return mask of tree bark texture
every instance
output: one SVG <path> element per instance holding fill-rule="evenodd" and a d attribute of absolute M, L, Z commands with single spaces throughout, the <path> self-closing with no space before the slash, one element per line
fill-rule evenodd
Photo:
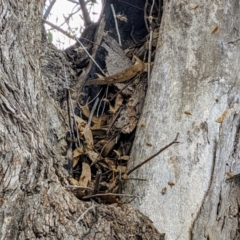
<path fill-rule="evenodd" d="M 239 152 L 240 100 L 240 79 L 239 74 L 240 50 L 240 23 L 239 16 L 240 12 L 239 1 L 219 1 L 221 0 L 199 2 L 195 1 L 178 0 L 166 1 L 164 5 L 156 58 L 147 94 L 143 113 L 140 122 L 145 124 L 138 128 L 134 145 L 132 151 L 132 158 L 131 167 L 136 165 L 173 140 L 178 131 L 180 144 L 173 146 L 131 175 L 140 178 L 148 178 L 148 182 L 133 182 L 127 186 L 127 190 L 131 189 L 132 193 L 142 196 L 132 204 L 152 219 L 159 231 L 166 233 L 166 239 L 170 240 L 203 239 L 239 239 L 239 209 L 240 195 L 239 182 L 226 182 L 227 174 L 235 174 L 240 172 Z M 147 146 L 146 142 L 152 143 L 152 147 Z"/>
<path fill-rule="evenodd" d="M 63 54 L 45 41 L 44 32 L 42 28 L 42 8 L 43 1 L 37 0 L 25 1 L 3 0 L 0 4 L 0 39 L 1 43 L 0 52 L 0 174 L 1 178 L 0 187 L 0 239 L 23 239 L 150 239 L 159 239 L 160 234 L 156 230 L 149 219 L 129 206 L 113 206 L 97 205 L 95 211 L 89 210 L 79 222 L 75 223 L 84 211 L 91 206 L 91 203 L 78 200 L 72 193 L 67 191 L 65 187 L 68 183 L 68 173 L 63 167 L 65 159 L 61 157 L 61 153 L 66 150 L 65 135 L 68 129 L 65 120 L 64 112 L 59 108 L 64 104 L 65 94 L 65 88 L 74 83 L 75 76 Z"/>

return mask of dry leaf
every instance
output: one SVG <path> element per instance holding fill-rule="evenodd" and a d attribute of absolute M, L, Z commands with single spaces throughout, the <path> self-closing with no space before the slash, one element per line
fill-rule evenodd
<path fill-rule="evenodd" d="M 170 181 L 169 180 L 168 184 L 171 188 L 172 187 L 176 184 L 174 183 Z"/>
<path fill-rule="evenodd" d="M 136 60 L 136 64 L 122 71 L 108 77 L 103 77 L 105 78 L 91 80 L 86 83 L 85 86 L 88 86 L 96 84 L 97 85 L 102 85 L 118 83 L 124 82 L 129 80 L 136 76 L 139 73 L 144 71 L 144 64 L 138 57 L 134 56 L 134 57 Z"/>
<path fill-rule="evenodd" d="M 128 177 L 128 176 L 125 172 L 122 176 L 122 179 L 127 179 Z"/>
<path fill-rule="evenodd" d="M 112 160 L 108 158 L 104 158 L 104 162 L 107 164 L 108 168 L 115 172 L 117 171 L 115 162 Z"/>
<path fill-rule="evenodd" d="M 90 182 L 91 180 L 91 169 L 89 165 L 90 164 L 84 163 L 86 162 L 82 162 L 82 171 L 81 175 L 79 179 L 79 185 L 85 187 L 87 187 L 89 181 Z"/>
<path fill-rule="evenodd" d="M 114 138 L 112 139 L 105 144 L 102 151 L 102 156 L 105 157 L 110 153 L 110 150 L 111 152 L 116 143 L 116 138 Z"/>
<path fill-rule="evenodd" d="M 82 199 L 85 195 L 86 197 L 86 190 L 81 189 L 77 189 L 76 191 L 75 189 L 75 194 L 77 198 Z"/>
<path fill-rule="evenodd" d="M 97 73 L 94 74 L 100 79 L 104 79 L 104 76 L 101 75 Z"/>
<path fill-rule="evenodd" d="M 228 172 L 226 173 L 228 177 L 232 178 L 234 175 L 230 172 Z"/>
<path fill-rule="evenodd" d="M 116 17 L 121 21 L 128 22 L 128 21 L 127 17 L 121 14 L 117 14 Z"/>
<path fill-rule="evenodd" d="M 104 126 L 105 126 L 107 121 L 109 117 L 110 116 L 104 115 L 103 115 L 99 117 L 93 117 L 94 119 L 93 123 L 95 124 L 91 127 L 92 131 L 94 129 L 101 129 L 103 125 Z"/>
<path fill-rule="evenodd" d="M 227 114 L 230 109 L 226 109 L 221 116 L 222 117 L 220 117 L 215 121 L 218 123 L 222 123 L 225 118 Z"/>
<path fill-rule="evenodd" d="M 127 168 L 128 167 L 124 166 L 119 165 L 118 167 L 117 165 L 117 172 L 121 172 L 121 174 L 125 173 L 127 169 Z"/>
<path fill-rule="evenodd" d="M 130 156 L 125 155 L 127 156 L 122 156 L 118 159 L 121 160 L 123 160 L 128 161 L 130 158 Z"/>
<path fill-rule="evenodd" d="M 192 115 L 190 111 L 185 111 L 184 113 L 187 115 Z"/>
<path fill-rule="evenodd" d="M 119 109 L 123 102 L 123 100 L 124 100 L 122 95 L 120 94 L 118 94 L 115 99 L 115 103 L 114 107 L 116 111 Z"/>
<path fill-rule="evenodd" d="M 131 106 L 127 106 L 127 108 L 121 110 L 120 116 L 114 124 L 115 127 L 122 130 L 121 131 L 122 133 L 127 134 L 131 133 L 135 128 L 137 124 L 138 120 L 137 115 L 136 117 L 136 112 L 135 107 Z"/>
<path fill-rule="evenodd" d="M 146 123 L 145 122 L 141 122 L 140 127 L 146 127 Z"/>
<path fill-rule="evenodd" d="M 78 147 L 80 148 L 76 148 L 73 152 L 73 158 L 75 158 L 79 156 L 83 153 L 84 153 L 84 151 L 82 147 Z"/>
<path fill-rule="evenodd" d="M 104 135 L 104 137 L 106 133 L 108 129 L 109 128 L 95 128 L 91 127 L 93 136 L 99 136 Z"/>
<path fill-rule="evenodd" d="M 162 196 L 163 195 L 166 193 L 167 189 L 167 187 L 164 187 L 161 192 Z"/>
<path fill-rule="evenodd" d="M 212 29 L 211 33 L 213 34 L 217 32 L 218 28 L 218 26 L 216 26 Z"/>
<path fill-rule="evenodd" d="M 73 178 L 70 178 L 70 180 L 71 184 L 79 186 L 79 182 Z"/>
<path fill-rule="evenodd" d="M 106 121 L 108 117 L 107 115 L 103 115 L 100 117 L 93 116 L 92 118 L 92 122 L 94 123 L 98 123 L 100 121 Z M 82 112 L 88 119 L 90 116 L 90 111 L 88 105 L 83 105 L 85 106 L 81 107 Z"/>
<path fill-rule="evenodd" d="M 103 98 L 103 100 L 101 101 L 108 103 L 109 103 L 109 100 L 107 98 Z"/>
<path fill-rule="evenodd" d="M 84 128 L 82 133 L 84 137 L 87 144 L 87 148 L 90 149 L 92 149 L 93 145 L 93 139 L 92 132 L 89 126 L 87 125 L 86 124 L 85 128 Z"/>
<path fill-rule="evenodd" d="M 115 108 L 110 104 L 109 107 L 109 111 L 110 113 L 115 114 L 116 112 Z"/>
<path fill-rule="evenodd" d="M 79 161 L 79 157 L 75 157 L 77 158 L 73 158 L 73 167 L 72 165 L 73 168 L 77 165 Z"/>
<path fill-rule="evenodd" d="M 111 195 L 106 195 L 104 196 L 99 196 L 100 199 L 104 200 L 105 203 L 110 204 L 115 203 L 119 203 L 119 201 L 115 196 Z"/>
<path fill-rule="evenodd" d="M 115 154 L 119 157 L 121 157 L 121 155 L 120 151 L 116 150 L 113 150 Z"/>
<path fill-rule="evenodd" d="M 153 145 L 149 142 L 146 142 L 147 147 L 148 146 L 152 146 Z"/>
<path fill-rule="evenodd" d="M 89 159 L 90 158 L 93 164 L 94 163 L 97 161 L 98 161 L 99 157 L 99 154 L 94 151 L 90 149 L 86 149 L 86 151 L 85 152 Z"/>
<path fill-rule="evenodd" d="M 87 123 L 85 123 L 87 122 L 83 120 L 83 119 L 76 115 L 74 115 L 74 117 L 78 124 L 78 129 L 81 125 L 81 127 L 85 127 Z"/>
<path fill-rule="evenodd" d="M 196 10 L 199 6 L 200 5 L 194 5 L 196 6 L 192 7 L 192 10 Z"/>

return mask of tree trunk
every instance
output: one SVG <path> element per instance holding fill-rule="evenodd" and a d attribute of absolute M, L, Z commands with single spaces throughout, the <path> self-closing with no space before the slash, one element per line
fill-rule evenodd
<path fill-rule="evenodd" d="M 77 199 L 72 193 L 67 191 L 65 187 L 68 183 L 68 173 L 62 166 L 67 163 L 61 156 L 62 152 L 66 151 L 66 146 L 65 136 L 68 129 L 65 120 L 65 116 L 59 107 L 64 106 L 65 88 L 74 83 L 72 78 L 75 77 L 64 55 L 46 42 L 42 28 L 42 8 L 43 1 L 36 0 L 20 1 L 9 0 L 0 2 L 1 29 L 0 70 L 0 169 L 1 176 L 0 191 L 0 224 L 1 228 L 0 239 L 99 239 L 159 239 L 160 235 L 151 224 L 150 220 L 140 213 L 129 206 L 99 205 L 88 211 L 77 223 L 77 220 L 91 204 Z"/>
<path fill-rule="evenodd" d="M 132 166 L 137 164 L 157 151 L 175 138 L 177 132 L 179 132 L 179 144 L 173 146 L 131 175 L 132 177 L 147 178 L 148 182 L 134 182 L 126 188 L 141 197 L 132 204 L 152 219 L 159 231 L 166 233 L 166 239 L 170 240 L 183 239 L 240 239 L 239 226 L 239 212 L 240 192 L 239 185 L 236 181 L 226 182 L 228 175 L 239 173 L 240 169 L 239 153 L 240 147 L 239 142 L 240 108 L 239 100 L 240 96 L 240 84 L 239 71 L 240 53 L 239 48 L 240 22 L 239 18 L 240 10 L 239 1 L 222 1 L 218 0 L 193 3 L 185 0 L 164 1 L 163 19 L 161 23 L 157 54 L 146 98 L 144 109 L 140 122 L 145 122 L 147 126 L 138 128 L 132 152 Z M 146 146 L 146 142 L 151 142 L 153 147 Z"/>

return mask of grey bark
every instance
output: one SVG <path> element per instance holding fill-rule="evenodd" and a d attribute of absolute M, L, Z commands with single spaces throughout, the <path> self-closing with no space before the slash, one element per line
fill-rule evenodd
<path fill-rule="evenodd" d="M 149 219 L 129 206 L 110 206 L 98 205 L 95 211 L 89 211 L 76 225 L 75 222 L 87 208 L 92 205 L 88 202 L 83 202 L 77 199 L 72 193 L 67 191 L 65 187 L 68 183 L 68 173 L 63 167 L 65 160 L 60 154 L 66 150 L 65 135 L 68 129 L 65 120 L 64 102 L 65 96 L 65 88 L 74 83 L 74 74 L 71 69 L 63 54 L 45 41 L 44 34 L 42 30 L 42 8 L 43 1 L 36 0 L 26 1 L 19 1 L 9 0 L 1 1 L 0 8 L 0 39 L 1 43 L 0 52 L 0 174 L 1 178 L 0 187 L 0 239 L 89 239 L 159 239 L 160 235 L 151 223 Z M 66 81 L 64 69 L 66 69 L 67 80 Z"/>
<path fill-rule="evenodd" d="M 240 195 L 239 182 L 226 183 L 227 172 L 235 174 L 240 172 L 240 164 L 239 157 L 240 147 L 239 143 L 240 107 L 239 101 L 240 95 L 240 79 L 239 74 L 240 50 L 240 22 L 239 18 L 240 12 L 239 1 L 235 0 L 229 1 L 200 1 L 173 0 L 164 2 L 164 7 L 156 58 L 146 98 L 145 106 L 140 122 L 145 122 L 147 127 L 139 127 L 132 152 L 132 160 L 130 167 L 136 165 L 173 140 L 178 131 L 180 134 L 178 146 L 173 146 L 131 175 L 133 177 L 147 178 L 150 182 L 134 182 L 127 186 L 127 190 L 142 196 L 132 204 L 152 219 L 159 231 L 166 233 L 166 239 L 170 240 L 203 239 L 239 239 L 239 207 Z M 217 123 L 216 120 L 221 117 L 226 109 L 230 109 L 222 123 Z M 154 146 L 148 147 L 145 142 L 151 142 Z M 160 193 L 166 186 L 167 190 L 165 194 Z M 174 182 L 174 186 L 170 187 L 168 182 Z"/>

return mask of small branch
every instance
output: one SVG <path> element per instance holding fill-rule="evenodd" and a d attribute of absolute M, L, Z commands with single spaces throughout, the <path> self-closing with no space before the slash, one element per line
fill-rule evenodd
<path fill-rule="evenodd" d="M 137 6 L 121 0 L 117 0 L 120 2 L 124 3 L 133 7 L 140 10 L 144 10 L 143 9 Z"/>
<path fill-rule="evenodd" d="M 135 195 L 123 194 L 108 193 L 103 193 L 101 194 L 97 194 L 83 197 L 82 199 L 88 199 L 96 197 L 107 196 L 115 196 L 130 197 L 136 197 L 134 198 L 139 197 Z"/>
<path fill-rule="evenodd" d="M 69 22 L 70 18 L 71 18 L 77 13 L 80 11 L 80 8 L 76 10 L 76 11 L 69 14 L 68 13 L 68 17 L 66 17 L 64 22 L 63 23 L 59 25 L 59 27 L 63 26 L 65 23 Z M 79 6 L 79 3 L 78 4 Z M 73 12 L 73 9 L 72 10 Z"/>
<path fill-rule="evenodd" d="M 118 117 L 120 113 L 123 108 L 121 105 L 120 108 L 119 108 L 117 113 L 116 114 L 113 118 L 112 122 L 110 123 L 110 127 L 109 125 L 107 132 L 106 133 L 107 137 L 113 125 Z"/>
<path fill-rule="evenodd" d="M 137 42 L 134 37 L 133 34 L 134 30 L 134 26 L 133 24 L 131 32 L 131 36 L 135 44 L 137 44 Z"/>
<path fill-rule="evenodd" d="M 179 134 L 178 132 L 174 140 L 170 143 L 164 147 L 162 148 L 156 153 L 145 160 L 141 163 L 134 167 L 128 171 L 127 171 L 126 175 L 129 175 L 130 174 L 137 169 L 140 168 L 140 167 L 148 162 L 156 156 L 158 155 L 165 150 L 175 143 L 180 143 L 176 141 L 178 140 L 177 139 L 179 135 Z"/>
<path fill-rule="evenodd" d="M 94 100 L 95 102 L 95 100 L 100 94 L 103 89 L 102 87 L 99 92 L 97 94 L 93 99 L 86 103 L 88 105 L 92 103 Z"/>
<path fill-rule="evenodd" d="M 50 13 L 54 4 L 55 4 L 56 0 L 52 0 L 47 9 L 43 17 L 44 20 L 46 20 Z"/>
<path fill-rule="evenodd" d="M 58 31 L 62 33 L 68 37 L 75 40 L 75 37 L 67 32 L 68 31 L 65 31 L 56 25 L 51 23 L 52 22 L 50 22 L 46 20 L 44 20 L 44 23 L 48 24 L 50 26 Z"/>
<path fill-rule="evenodd" d="M 108 92 L 109 85 L 108 87 L 108 84 L 104 94 L 103 95 L 101 99 L 97 110 L 97 115 L 96 113 L 97 117 L 99 117 L 99 114 L 100 108 L 104 98 L 107 98 Z M 104 110 L 105 110 L 106 102 L 104 102 L 103 110 Z M 102 112 L 103 115 L 103 111 Z"/>
<path fill-rule="evenodd" d="M 99 190 L 99 188 L 101 177 L 102 171 L 99 169 L 97 172 L 96 177 L 94 189 L 93 194 L 97 194 Z"/>
<path fill-rule="evenodd" d="M 136 78 L 134 78 L 130 81 L 120 90 L 113 96 L 111 98 L 109 101 L 110 102 L 119 94 L 131 84 Z"/>
<path fill-rule="evenodd" d="M 93 191 L 93 189 L 88 187 L 79 186 L 75 185 L 69 185 L 65 186 L 65 188 L 76 189 L 90 190 Z"/>
<path fill-rule="evenodd" d="M 106 102 L 104 102 L 103 105 L 103 107 L 101 115 L 103 115 L 105 110 L 106 104 Z M 105 95 L 107 99 L 109 89 L 109 85 L 107 85 L 106 90 L 106 95 Z"/>
<path fill-rule="evenodd" d="M 147 13 L 148 0 L 146 0 L 144 8 L 144 19 L 146 28 L 149 33 L 149 28 L 147 20 L 147 15 L 146 11 Z"/>
<path fill-rule="evenodd" d="M 148 82 L 150 81 L 151 71 L 151 59 L 152 45 L 152 41 L 153 29 L 152 24 L 153 24 L 152 22 L 153 18 L 152 14 L 154 5 L 155 4 L 155 0 L 153 0 L 152 5 L 150 10 L 149 21 L 149 25 L 150 35 L 149 39 L 148 52 Z"/>
<path fill-rule="evenodd" d="M 79 3 L 78 1 L 71 0 L 66 0 L 68 1 L 76 4 L 80 4 Z"/>
<path fill-rule="evenodd" d="M 89 57 L 98 68 L 100 70 L 103 75 L 103 76 L 107 76 L 106 75 L 99 65 L 98 64 L 87 50 L 80 40 L 74 35 L 74 38 L 80 45 Z M 69 24 L 67 23 L 69 28 L 72 33 L 73 33 L 73 32 Z"/>
<path fill-rule="evenodd" d="M 110 4 L 112 11 L 115 23 L 116 30 L 117 32 L 119 45 L 122 46 L 121 39 L 118 26 L 117 20 L 114 7 L 113 4 Z"/>
<path fill-rule="evenodd" d="M 240 173 L 234 175 L 233 176 L 226 179 L 226 182 L 229 182 L 235 180 L 239 180 L 240 178 Z"/>
<path fill-rule="evenodd" d="M 90 25 L 92 22 L 89 15 L 88 11 L 86 7 L 86 4 L 84 0 L 79 0 L 79 3 L 81 7 L 82 12 L 85 25 L 86 26 Z"/>
<path fill-rule="evenodd" d="M 84 213 L 76 220 L 75 224 L 79 222 L 79 221 L 83 219 L 83 218 L 86 214 L 88 212 L 92 209 L 95 209 L 96 205 L 92 202 L 92 206 L 87 209 L 86 208 L 86 212 L 85 210 Z"/>
<path fill-rule="evenodd" d="M 92 107 L 90 115 L 88 121 L 87 125 L 90 126 L 91 124 L 92 119 L 98 103 L 99 102 L 99 98 L 97 98 L 94 103 L 93 107 Z"/>

